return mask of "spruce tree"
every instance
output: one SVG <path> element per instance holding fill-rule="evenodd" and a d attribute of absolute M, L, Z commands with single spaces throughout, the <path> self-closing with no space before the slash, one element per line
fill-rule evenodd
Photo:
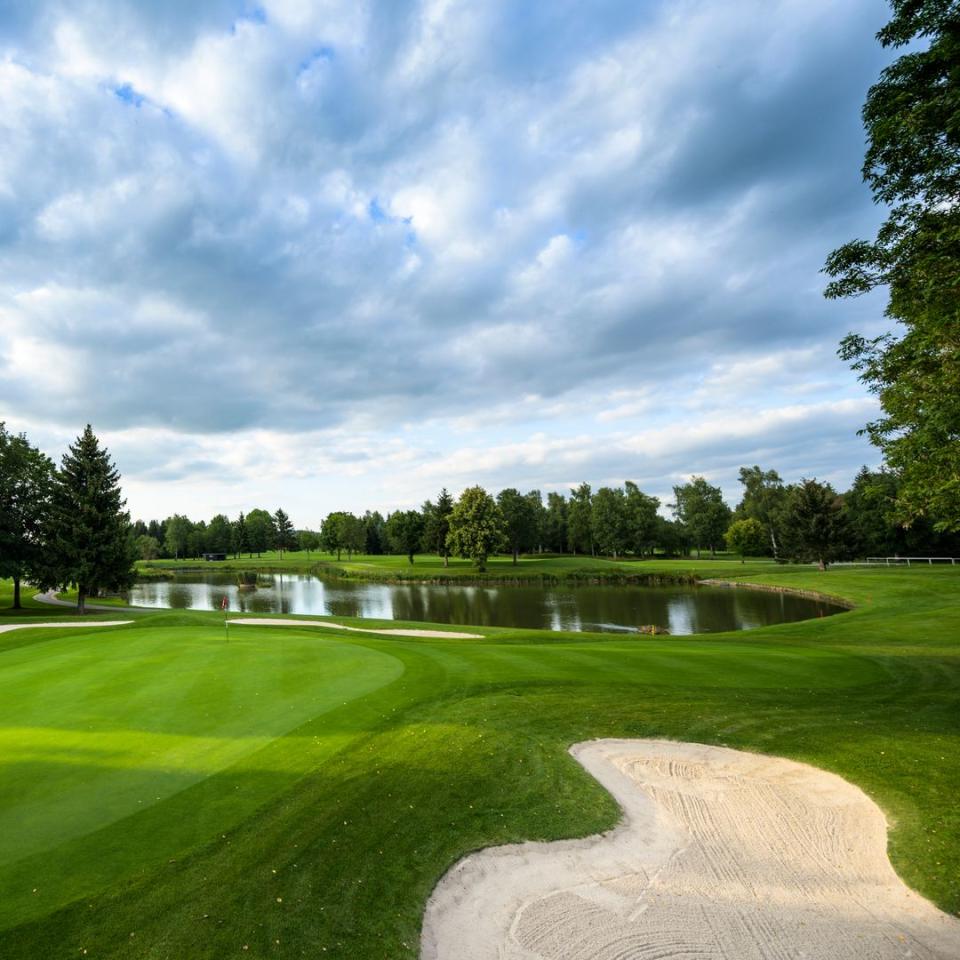
<path fill-rule="evenodd" d="M 273 516 L 273 522 L 276 533 L 276 545 L 282 559 L 284 551 L 288 549 L 294 549 L 296 545 L 295 533 L 293 525 L 288 516 L 282 509 L 278 509 Z"/>
<path fill-rule="evenodd" d="M 119 485 L 120 475 L 88 424 L 83 433 L 69 448 L 55 477 L 50 518 L 50 542 L 56 568 L 56 581 L 65 587 L 76 585 L 78 593 L 78 613 L 84 613 L 86 599 L 104 589 L 117 591 L 128 588 L 134 579 L 134 552 L 129 514 L 123 509 L 125 505 Z"/>

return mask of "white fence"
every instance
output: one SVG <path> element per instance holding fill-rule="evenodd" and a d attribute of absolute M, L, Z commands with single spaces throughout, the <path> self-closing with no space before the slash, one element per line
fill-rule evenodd
<path fill-rule="evenodd" d="M 867 557 L 862 563 L 873 565 L 876 564 L 882 564 L 887 566 L 900 565 L 912 566 L 910 564 L 923 563 L 931 565 L 935 563 L 949 563 L 954 566 L 957 562 L 957 558 L 951 557 L 907 557 L 895 556 L 893 557 Z"/>

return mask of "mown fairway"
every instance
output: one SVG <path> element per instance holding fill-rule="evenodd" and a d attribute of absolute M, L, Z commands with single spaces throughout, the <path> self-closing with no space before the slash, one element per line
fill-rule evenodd
<path fill-rule="evenodd" d="M 708 638 L 623 638 L 480 629 L 484 641 L 393 639 L 320 630 L 233 626 L 228 644 L 217 614 L 137 614 L 135 625 L 78 630 L 34 629 L 0 634 L 0 958 L 184 958 L 340 956 L 354 958 L 415 957 L 422 905 L 440 874 L 462 853 L 494 843 L 591 833 L 615 823 L 616 807 L 564 752 L 570 742 L 603 736 L 659 736 L 730 745 L 804 760 L 847 776 L 880 802 L 892 822 L 891 856 L 902 877 L 947 910 L 960 911 L 960 569 L 809 572 L 806 568 L 753 568 L 753 578 L 847 596 L 859 607 L 833 618 Z M 731 564 L 702 564 L 703 576 L 738 574 Z"/>

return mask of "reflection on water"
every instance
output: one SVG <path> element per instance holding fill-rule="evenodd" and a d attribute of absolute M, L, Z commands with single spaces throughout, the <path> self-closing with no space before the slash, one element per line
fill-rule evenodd
<path fill-rule="evenodd" d="M 230 610 L 257 614 L 290 613 L 577 631 L 632 632 L 642 625 L 658 625 L 677 635 L 742 629 L 827 615 L 841 611 L 837 605 L 791 595 L 741 589 L 680 586 L 588 585 L 581 586 L 389 584 L 322 580 L 309 575 L 263 574 L 256 589 L 239 590 L 234 573 L 186 573 L 175 580 L 138 583 L 130 592 L 131 603 L 144 606 L 207 610 L 219 609 L 225 595 Z"/>

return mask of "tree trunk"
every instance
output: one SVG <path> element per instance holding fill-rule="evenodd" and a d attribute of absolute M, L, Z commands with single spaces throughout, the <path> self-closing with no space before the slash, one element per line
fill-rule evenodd
<path fill-rule="evenodd" d="M 86 588 L 82 586 L 78 585 L 78 601 L 77 612 L 82 615 L 86 613 Z"/>
<path fill-rule="evenodd" d="M 411 565 L 415 564 L 414 563 L 414 555 L 411 551 L 408 555 L 408 560 Z"/>
<path fill-rule="evenodd" d="M 21 583 L 19 575 L 13 578 L 14 591 L 13 596 L 13 609 L 21 609 Z"/>
<path fill-rule="evenodd" d="M 446 569 L 448 566 L 448 556 L 445 552 L 443 555 L 443 565 Z"/>
<path fill-rule="evenodd" d="M 819 571 L 824 572 L 826 567 L 824 560 L 821 555 L 818 559 L 818 567 Z"/>
<path fill-rule="evenodd" d="M 519 550 L 515 547 L 512 552 L 513 558 L 513 563 L 515 566 L 518 562 Z"/>
<path fill-rule="evenodd" d="M 776 539 L 774 530 L 772 526 L 769 528 L 773 557 L 776 559 L 778 556 L 778 545 Z"/>

